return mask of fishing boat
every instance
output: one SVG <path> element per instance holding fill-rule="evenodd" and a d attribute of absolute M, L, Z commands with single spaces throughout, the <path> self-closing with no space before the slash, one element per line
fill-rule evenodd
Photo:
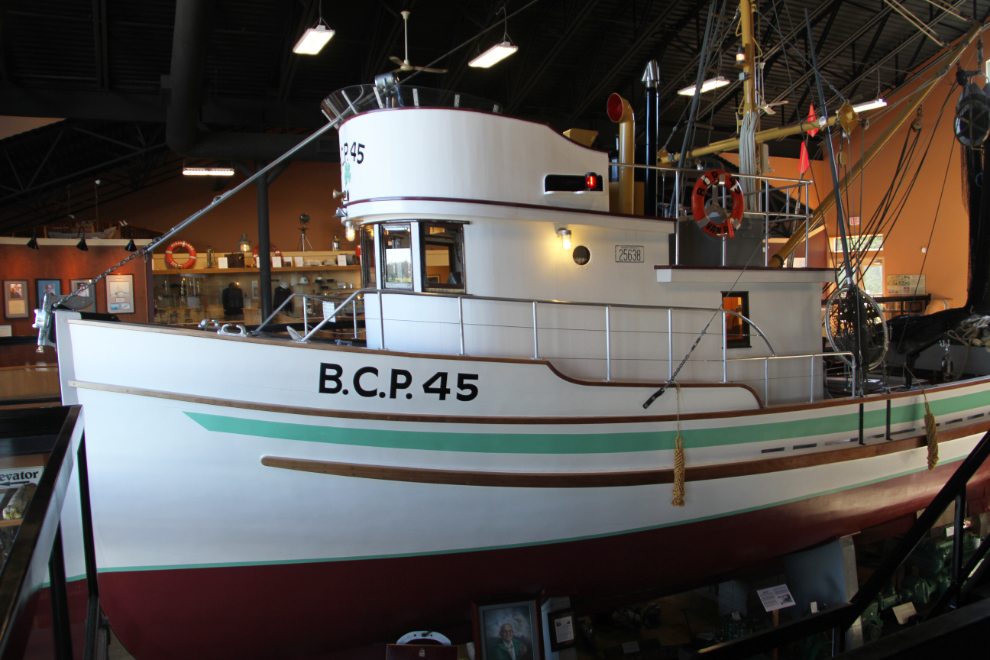
<path fill-rule="evenodd" d="M 798 225 L 811 221 L 799 181 L 668 168 L 678 194 L 666 218 L 635 214 L 633 162 L 619 162 L 541 124 L 504 115 L 500 105 L 467 95 L 381 80 L 331 93 L 322 106 L 340 136 L 343 213 L 362 238 L 362 286 L 316 321 L 286 333 L 216 324 L 190 329 L 106 321 L 63 308 L 53 313 L 64 402 L 83 404 L 101 603 L 121 643 L 137 657 L 302 657 L 390 638 L 413 629 L 463 621 L 475 600 L 502 593 L 568 595 L 586 602 L 682 588 L 702 580 L 913 514 L 925 506 L 990 425 L 990 377 L 933 386 L 863 391 L 863 351 L 822 350 L 821 284 L 835 281 L 833 268 L 771 267 L 768 226 L 783 217 Z M 181 356 L 198 366 L 196 379 L 181 370 L 140 365 L 146 355 Z M 970 512 L 983 512 L 990 467 L 970 482 Z M 356 322 L 353 337 L 326 339 L 324 325 L 344 313 Z M 850 389 L 843 394 L 825 388 L 826 367 L 839 363 Z M 607 110 L 620 125 L 628 121 L 629 104 L 614 94 Z M 687 220 L 679 195 L 685 184 L 698 206 Z M 938 423 L 937 444 L 924 425 L 927 405 Z"/>
<path fill-rule="evenodd" d="M 323 106 L 339 125 L 346 217 L 363 231 L 365 285 L 335 311 L 363 302 L 365 341 L 319 342 L 316 326 L 289 336 L 244 333 L 229 327 L 198 330 L 91 320 L 72 310 L 55 312 L 64 399 L 83 403 L 102 604 L 119 638 L 136 657 L 285 657 L 344 647 L 465 616 L 471 601 L 493 594 L 526 591 L 593 599 L 681 585 L 861 530 L 921 510 L 990 424 L 990 378 L 979 378 L 935 387 L 830 398 L 824 388 L 820 295 L 833 270 L 740 265 L 678 266 L 673 262 L 679 222 L 609 211 L 608 154 L 585 147 L 543 125 L 510 117 L 481 100 L 412 86 L 382 90 L 370 85 L 339 90 Z M 136 355 L 180 355 L 201 366 L 194 380 L 181 370 L 135 367 Z M 939 424 L 938 466 L 931 470 L 923 420 L 926 399 Z M 972 483 L 973 505 L 979 504 L 990 474 L 985 468 Z"/>

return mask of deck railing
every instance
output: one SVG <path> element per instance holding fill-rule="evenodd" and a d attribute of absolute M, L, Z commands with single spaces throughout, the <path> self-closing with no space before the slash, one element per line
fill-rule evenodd
<path fill-rule="evenodd" d="M 769 266 L 770 250 L 769 243 L 771 225 L 803 221 L 807 237 L 810 227 L 810 181 L 755 175 L 731 173 L 735 179 L 756 184 L 757 190 L 743 192 L 747 208 L 743 217 L 762 218 L 763 228 L 764 266 Z M 682 207 L 682 184 L 692 176 L 698 177 L 705 173 L 697 169 L 637 164 L 610 163 L 610 166 L 657 172 L 665 180 L 667 174 L 673 174 L 674 182 L 673 192 L 663 204 L 669 207 L 675 220 L 683 213 L 691 213 L 690 207 Z M 675 235 L 674 265 L 680 265 L 680 222 L 675 222 Z M 772 197 L 773 192 L 783 193 L 783 209 L 773 210 Z M 722 236 L 722 265 L 726 266 L 728 238 Z M 805 244 L 804 264 L 808 266 L 808 240 Z M 722 207 L 726 206 L 726 189 L 722 187 Z M 790 189 L 797 189 L 796 199 L 790 195 Z"/>
<path fill-rule="evenodd" d="M 67 498 L 72 471 L 78 471 L 87 599 L 83 660 L 105 658 L 109 635 L 107 623 L 101 613 L 90 506 L 85 441 L 81 406 L 60 409 L 46 408 L 27 411 L 9 411 L 0 416 L 0 434 L 15 447 L 20 436 L 28 436 L 36 443 L 36 434 L 42 434 L 48 424 L 61 413 L 65 418 L 50 448 L 49 457 L 22 519 L 16 537 L 0 573 L 0 659 L 21 658 L 37 618 L 46 619 L 46 613 L 33 607 L 45 582 L 47 568 L 50 584 L 51 612 L 54 658 L 73 658 L 69 606 L 62 538 L 62 507 Z"/>
<path fill-rule="evenodd" d="M 382 351 L 387 347 L 383 297 L 391 295 L 457 300 L 457 319 L 459 342 L 458 355 L 466 355 L 465 338 L 464 301 L 506 302 L 530 306 L 532 310 L 533 359 L 541 359 L 539 313 L 540 306 L 556 306 L 596 308 L 602 310 L 604 318 L 605 381 L 612 382 L 612 311 L 619 309 L 628 309 L 666 312 L 667 320 L 666 336 L 667 342 L 667 380 L 674 379 L 677 361 L 673 351 L 673 325 L 675 312 L 702 312 L 721 315 L 722 383 L 728 383 L 728 363 L 764 360 L 764 404 L 769 403 L 769 361 L 804 359 L 811 360 L 810 401 L 815 401 L 815 360 L 831 357 L 846 356 L 855 361 L 853 353 L 804 353 L 796 355 L 778 355 L 766 335 L 752 320 L 736 312 L 719 308 L 644 305 L 536 299 L 522 299 L 492 296 L 479 296 L 456 292 L 439 293 L 369 288 L 356 290 L 325 313 L 323 319 L 310 329 L 307 307 L 310 300 L 333 305 L 338 300 L 331 297 L 308 294 L 293 294 L 277 308 L 254 331 L 261 332 L 293 298 L 303 298 L 304 332 L 296 341 L 308 342 L 335 317 L 350 308 L 353 324 L 353 338 L 359 338 L 357 306 L 359 299 L 371 294 L 377 296 L 378 320 Z M 753 357 L 727 358 L 727 319 L 730 315 L 751 326 L 763 341 L 770 355 Z"/>

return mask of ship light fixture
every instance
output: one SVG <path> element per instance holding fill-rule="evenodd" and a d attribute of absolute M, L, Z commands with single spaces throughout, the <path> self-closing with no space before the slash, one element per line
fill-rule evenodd
<path fill-rule="evenodd" d="M 571 238 L 572 235 L 570 230 L 565 228 L 557 230 L 557 235 L 561 238 L 562 249 L 566 251 L 570 250 L 572 245 Z"/>
<path fill-rule="evenodd" d="M 740 45 L 737 50 L 735 57 L 735 61 L 737 66 L 745 65 L 746 61 L 746 56 L 745 49 Z M 704 92 L 704 86 L 703 89 Z"/>
<path fill-rule="evenodd" d="M 347 241 L 352 242 L 355 240 L 355 229 L 352 222 L 349 220 L 345 220 L 344 224 L 345 232 L 345 237 Z"/>
<path fill-rule="evenodd" d="M 501 41 L 473 58 L 469 63 L 469 67 L 480 68 L 489 68 L 502 60 L 518 51 L 518 47 L 512 41 L 507 32 L 507 13 L 505 19 L 506 21 L 505 30 Z M 505 12 L 504 4 L 500 11 Z"/>
<path fill-rule="evenodd" d="M 705 93 L 730 84 L 729 80 L 722 76 L 717 76 L 717 77 L 706 80 L 702 83 L 701 93 Z M 684 96 L 693 96 L 695 93 L 695 84 L 680 90 L 677 93 Z"/>
<path fill-rule="evenodd" d="M 248 238 L 246 233 L 242 233 L 242 236 L 237 247 L 240 252 L 248 253 L 252 251 L 252 246 L 250 241 Z"/>
<path fill-rule="evenodd" d="M 234 167 L 221 165 L 221 166 L 202 167 L 200 166 L 183 166 L 182 172 L 184 176 L 234 176 Z"/>
<path fill-rule="evenodd" d="M 881 98 L 876 99 L 859 105 L 853 106 L 853 110 L 857 113 L 865 112 L 866 111 L 881 108 L 887 106 L 887 102 Z"/>

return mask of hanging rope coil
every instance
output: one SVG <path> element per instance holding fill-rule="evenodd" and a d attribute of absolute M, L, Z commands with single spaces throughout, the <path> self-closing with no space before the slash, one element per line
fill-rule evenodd
<path fill-rule="evenodd" d="M 677 434 L 675 440 L 674 473 L 674 479 L 673 498 L 671 502 L 671 506 L 685 507 L 684 497 L 685 493 L 685 462 L 683 446 L 683 440 L 680 433 L 680 409 L 679 405 L 680 397 L 680 384 L 673 382 L 676 389 L 677 399 Z"/>
<path fill-rule="evenodd" d="M 926 397 L 925 402 L 926 413 L 924 419 L 925 423 L 928 453 L 928 470 L 933 470 L 938 463 L 938 441 L 935 417 L 931 411 Z"/>

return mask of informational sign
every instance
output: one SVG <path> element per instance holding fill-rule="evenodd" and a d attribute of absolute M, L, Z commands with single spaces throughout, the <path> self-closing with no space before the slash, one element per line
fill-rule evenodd
<path fill-rule="evenodd" d="M 274 256 L 272 259 L 272 266 L 276 268 L 278 268 L 282 267 L 282 257 L 280 256 Z"/>
<path fill-rule="evenodd" d="M 336 258 L 337 260 L 337 265 L 340 266 L 346 266 L 347 264 L 347 256 L 343 254 L 338 254 Z"/>
<path fill-rule="evenodd" d="M 218 268 L 223 269 L 227 269 L 228 267 L 228 258 L 226 257 L 218 257 L 217 261 L 218 265 Z"/>
<path fill-rule="evenodd" d="M 323 310 L 323 314 L 325 319 L 329 319 L 329 321 L 334 322 L 335 320 L 333 313 L 335 309 L 335 305 L 333 302 L 323 301 L 322 304 Z"/>
<path fill-rule="evenodd" d="M 0 470 L 0 488 L 14 488 L 29 483 L 37 484 L 43 472 L 43 466 L 37 466 L 35 467 L 5 468 Z"/>
<path fill-rule="evenodd" d="M 643 263 L 645 258 L 645 251 L 644 246 L 630 245 L 615 245 L 615 262 L 620 263 Z"/>
<path fill-rule="evenodd" d="M 903 625 L 913 616 L 917 613 L 913 602 L 909 601 L 909 602 L 899 605 L 893 607 L 893 612 L 897 620 L 898 624 Z"/>
<path fill-rule="evenodd" d="M 573 641 L 575 637 L 573 621 L 573 616 L 567 616 L 554 621 L 555 636 L 558 643 L 563 643 Z"/>
<path fill-rule="evenodd" d="M 110 275 L 106 277 L 107 297 L 107 311 L 112 314 L 131 314 L 136 313 L 134 294 L 133 275 Z"/>
<path fill-rule="evenodd" d="M 756 591 L 766 611 L 770 612 L 792 606 L 796 604 L 786 584 Z"/>
<path fill-rule="evenodd" d="M 890 296 L 897 295 L 926 295 L 926 289 L 925 274 L 919 275 L 888 275 L 886 278 L 886 294 Z"/>

